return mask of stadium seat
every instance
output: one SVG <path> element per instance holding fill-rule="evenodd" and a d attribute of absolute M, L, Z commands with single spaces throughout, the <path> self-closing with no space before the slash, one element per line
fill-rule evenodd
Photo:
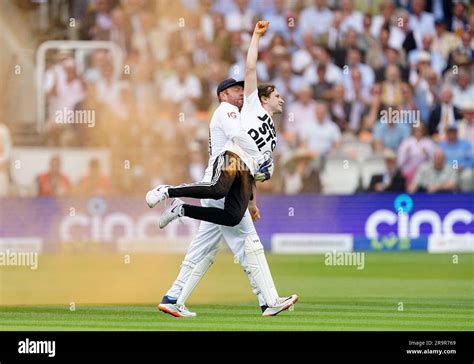
<path fill-rule="evenodd" d="M 365 190 L 369 187 L 370 181 L 372 176 L 376 174 L 383 174 L 386 169 L 384 159 L 380 156 L 374 156 L 364 160 L 360 165 L 362 184 L 363 189 Z"/>
<path fill-rule="evenodd" d="M 468 168 L 461 172 L 459 176 L 459 186 L 461 191 L 464 192 L 473 192 L 474 190 L 474 169 L 472 168 Z"/>
<path fill-rule="evenodd" d="M 333 157 L 328 157 L 325 162 L 323 170 L 321 174 L 322 190 L 323 194 L 354 194 L 359 186 L 360 178 L 360 173 L 359 164 L 355 159 L 342 158 L 338 156 Z"/>
<path fill-rule="evenodd" d="M 344 157 L 354 159 L 360 162 L 371 156 L 373 153 L 372 147 L 370 143 L 355 141 L 347 141 L 342 143 L 341 148 L 341 152 Z"/>

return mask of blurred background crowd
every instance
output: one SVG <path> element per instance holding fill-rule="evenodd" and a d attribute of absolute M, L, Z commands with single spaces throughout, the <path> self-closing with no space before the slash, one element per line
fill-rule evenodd
<path fill-rule="evenodd" d="M 175 184 L 201 180 L 207 163 L 208 123 L 217 103 L 215 92 L 218 83 L 227 76 L 243 80 L 245 56 L 255 22 L 260 19 L 270 20 L 269 31 L 262 40 L 257 68 L 259 82 L 274 83 L 286 101 L 284 114 L 274 118 L 280 140 L 275 155 L 277 165 L 274 178 L 258 186 L 261 192 L 291 194 L 302 193 L 415 192 L 461 192 L 474 190 L 474 38 L 474 17 L 472 5 L 467 1 L 421 0 L 307 0 L 17 0 L 15 5 L 33 19 L 31 26 L 37 30 L 38 44 L 48 40 L 111 41 L 122 50 L 123 60 L 119 70 L 114 55 L 104 48 L 83 52 L 57 49 L 47 52 L 43 86 L 46 118 L 39 146 L 51 148 L 107 148 L 110 152 L 110 169 L 106 174 L 99 160 L 92 158 L 83 177 L 74 185 L 62 168 L 61 153 L 51 157 L 49 169 L 37 175 L 35 190 L 39 196 L 80 195 L 141 195 L 152 186 L 161 183 Z M 9 154 L 16 141 L 10 130 L 15 120 L 0 120 L 0 196 L 15 194 L 14 182 L 9 173 L 13 163 Z M 56 117 L 61 110 L 93 111 L 94 125 L 59 123 Z"/>

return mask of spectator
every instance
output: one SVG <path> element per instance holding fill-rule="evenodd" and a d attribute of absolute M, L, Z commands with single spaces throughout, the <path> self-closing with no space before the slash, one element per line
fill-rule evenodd
<path fill-rule="evenodd" d="M 462 110 L 463 118 L 458 124 L 458 134 L 459 138 L 472 142 L 474 141 L 474 101 L 471 99 L 462 106 Z"/>
<path fill-rule="evenodd" d="M 474 59 L 474 46 L 472 43 L 472 33 L 467 31 L 462 34 L 461 38 L 461 42 L 450 54 L 448 58 L 448 68 L 452 68 L 452 66 L 470 66 Z"/>
<path fill-rule="evenodd" d="M 292 73 L 291 64 L 290 60 L 285 60 L 279 63 L 279 68 L 278 77 L 274 79 L 272 83 L 276 86 L 280 93 L 282 95 L 286 102 L 292 102 L 295 100 L 297 93 L 300 89 L 302 84 L 302 78 L 299 76 Z"/>
<path fill-rule="evenodd" d="M 337 126 L 329 117 L 326 103 L 318 102 L 315 108 L 315 120 L 307 123 L 299 130 L 301 143 L 301 148 L 309 150 L 312 154 L 313 158 L 319 159 L 336 150 L 339 149 L 341 140 L 341 132 Z"/>
<path fill-rule="evenodd" d="M 385 76 L 385 72 L 386 68 L 392 65 L 396 66 L 399 70 L 401 78 L 404 82 L 408 82 L 409 76 L 409 72 L 408 68 L 403 65 L 401 60 L 399 50 L 390 47 L 385 50 L 384 55 L 385 60 L 384 64 L 379 68 L 375 70 L 376 78 L 376 82 L 380 82 L 384 80 Z"/>
<path fill-rule="evenodd" d="M 388 27 L 389 33 L 389 38 L 388 42 L 390 47 L 392 47 L 396 49 L 400 49 L 405 38 L 405 35 L 398 25 L 398 20 L 396 16 L 394 1 L 390 0 L 382 0 L 379 6 L 380 14 L 373 16 L 370 30 L 372 35 L 377 38 L 380 32 L 383 27 Z M 408 13 L 406 16 L 408 17 Z"/>
<path fill-rule="evenodd" d="M 49 119 L 47 124 L 48 142 L 50 145 L 61 146 L 69 146 L 74 144 L 74 126 L 68 124 L 76 122 L 76 118 L 69 119 L 69 115 L 78 108 L 80 103 L 84 101 L 86 94 L 85 84 L 81 76 L 77 75 L 75 62 L 71 59 L 67 59 L 61 63 L 64 73 L 63 77 L 59 72 L 48 94 L 49 106 L 48 104 L 49 114 Z"/>
<path fill-rule="evenodd" d="M 436 147 L 434 143 L 430 138 L 426 136 L 426 129 L 424 125 L 420 123 L 416 124 L 413 124 L 412 131 L 412 136 L 409 137 L 403 140 L 398 150 L 398 156 L 397 163 L 400 168 L 408 186 L 410 186 L 413 179 L 419 166 L 431 160 L 435 151 Z"/>
<path fill-rule="evenodd" d="M 338 126 L 342 132 L 347 131 L 349 122 L 349 117 L 351 110 L 351 104 L 345 100 L 344 93 L 344 88 L 342 84 L 334 85 L 332 92 L 332 101 L 330 104 L 330 114 L 331 118 Z"/>
<path fill-rule="evenodd" d="M 286 122 L 285 126 L 285 130 L 290 136 L 290 140 L 297 136 L 297 133 L 307 124 L 314 124 L 316 120 L 315 119 L 316 103 L 311 97 L 311 88 L 307 85 L 303 84 L 300 88 L 297 95 L 297 99 L 288 106 Z"/>
<path fill-rule="evenodd" d="M 341 25 L 341 30 L 344 34 L 350 29 L 348 28 L 352 28 L 358 33 L 363 33 L 363 18 L 362 14 L 358 11 L 354 9 L 353 4 L 353 0 L 341 0 L 340 5 L 341 3 L 341 10 L 343 19 Z"/>
<path fill-rule="evenodd" d="M 437 104 L 430 114 L 429 119 L 429 134 L 433 136 L 436 140 L 441 140 L 445 139 L 447 127 L 452 124 L 456 123 L 457 120 L 461 119 L 462 116 L 458 108 L 454 106 L 452 102 L 453 96 L 452 90 L 450 86 L 445 85 L 441 90 L 440 95 L 441 102 Z"/>
<path fill-rule="evenodd" d="M 461 171 L 467 168 L 474 168 L 474 162 L 473 147 L 468 141 L 464 140 L 458 138 L 458 124 L 452 124 L 448 126 L 447 132 L 447 136 L 446 140 L 441 142 L 439 146 L 443 151 L 445 155 L 447 163 L 452 166 L 452 167 Z"/>
<path fill-rule="evenodd" d="M 193 113 L 196 109 L 196 105 L 202 94 L 201 86 L 198 78 L 190 73 L 190 64 L 187 58 L 181 56 L 176 62 L 176 74 L 166 80 L 162 88 L 162 98 L 166 101 L 171 102 L 176 110 L 185 113 Z"/>
<path fill-rule="evenodd" d="M 237 9 L 227 14 L 225 19 L 226 23 L 226 27 L 228 31 L 233 32 L 244 31 L 249 32 L 253 30 L 254 25 L 253 20 L 256 14 L 248 7 L 248 0 L 235 0 L 235 2 Z"/>
<path fill-rule="evenodd" d="M 86 15 L 82 25 L 81 39 L 86 40 L 109 40 L 109 33 L 112 26 L 112 20 L 111 13 L 110 0 L 97 0 L 95 3 L 95 10 Z"/>
<path fill-rule="evenodd" d="M 314 41 L 314 36 L 310 33 L 303 33 L 303 46 L 296 50 L 292 56 L 292 68 L 295 73 L 300 75 L 304 73 L 310 66 L 317 62 L 317 58 L 320 50 L 315 46 Z"/>
<path fill-rule="evenodd" d="M 435 37 L 433 39 L 432 50 L 441 54 L 444 60 L 447 60 L 450 53 L 459 45 L 460 41 L 452 32 L 446 30 L 446 23 L 441 19 L 437 19 L 435 22 L 435 27 L 436 33 L 432 35 Z"/>
<path fill-rule="evenodd" d="M 411 184 L 408 189 L 408 193 L 425 192 L 429 193 L 446 192 L 453 192 L 457 187 L 457 181 L 455 169 L 453 169 L 451 165 L 445 163 L 445 157 L 444 153 L 441 149 L 437 149 L 434 153 L 432 162 L 428 162 L 423 164 L 419 167 L 415 176 Z"/>
<path fill-rule="evenodd" d="M 415 97 L 416 103 L 421 113 L 421 119 L 424 121 L 428 121 L 430 113 L 435 106 L 439 100 L 439 93 L 438 76 L 436 72 L 431 67 L 427 66 L 426 68 L 420 69 L 420 77 L 416 83 L 413 87 L 415 91 Z"/>
<path fill-rule="evenodd" d="M 386 68 L 385 75 L 385 80 L 382 84 L 382 102 L 387 105 L 399 106 L 403 101 L 401 88 L 402 84 L 400 77 L 400 73 L 398 67 L 394 65 L 390 65 Z"/>
<path fill-rule="evenodd" d="M 325 73 L 325 81 L 331 84 L 334 84 L 343 82 L 343 74 L 341 69 L 332 62 L 329 51 L 326 47 L 320 47 L 317 56 L 318 64 L 313 64 L 307 68 L 303 75 L 304 81 L 311 85 L 314 85 L 322 81 L 318 76 L 317 68 L 319 64 L 325 65 L 326 72 Z"/>
<path fill-rule="evenodd" d="M 373 132 L 374 142 L 373 146 L 375 151 L 381 151 L 387 148 L 396 151 L 399 147 L 403 139 L 407 138 L 410 132 L 408 126 L 401 121 L 395 119 L 395 113 L 399 113 L 399 110 L 389 107 L 384 109 L 381 117 L 375 126 Z"/>
<path fill-rule="evenodd" d="M 437 73 L 440 77 L 442 73 L 446 66 L 446 62 L 442 55 L 432 49 L 433 39 L 433 34 L 427 33 L 422 35 L 422 47 L 423 48 L 411 51 L 408 56 L 408 62 L 411 68 L 414 68 L 418 61 L 421 55 L 428 54 L 430 59 L 431 66 Z"/>
<path fill-rule="evenodd" d="M 370 104 L 370 96 L 367 90 L 362 88 L 361 72 L 357 69 L 352 69 L 351 74 L 352 78 L 352 82 L 354 94 L 352 95 L 346 95 L 346 100 L 348 100 L 350 104 L 349 119 L 349 129 L 353 132 L 357 133 L 360 129 L 362 119 L 364 114 L 366 114 L 367 109 Z"/>
<path fill-rule="evenodd" d="M 127 20 L 124 11 L 119 7 L 117 7 L 111 11 L 111 25 L 109 33 L 108 39 L 118 45 L 122 49 L 123 54 L 127 54 L 131 48 L 131 26 Z"/>
<path fill-rule="evenodd" d="M 326 101 L 329 101 L 331 97 L 331 91 L 333 84 L 327 81 L 326 77 L 326 73 L 327 69 L 325 64 L 319 63 L 317 66 L 317 76 L 318 82 L 312 85 L 313 95 L 313 99 L 322 99 Z"/>
<path fill-rule="evenodd" d="M 89 174 L 82 179 L 79 183 L 76 189 L 78 195 L 88 197 L 104 197 L 111 194 L 111 189 L 110 182 L 109 178 L 101 173 L 100 163 L 98 159 L 91 159 L 89 163 Z"/>
<path fill-rule="evenodd" d="M 299 26 L 302 34 L 308 33 L 313 36 L 318 37 L 327 32 L 331 23 L 333 19 L 334 14 L 327 6 L 327 0 L 314 0 L 314 5 L 310 6 L 306 8 L 301 12 Z"/>
<path fill-rule="evenodd" d="M 467 69 L 461 69 L 456 79 L 456 83 L 453 87 L 453 105 L 459 109 L 460 108 L 469 101 L 474 100 L 474 85 L 471 81 L 469 73 Z"/>
<path fill-rule="evenodd" d="M 383 155 L 385 163 L 386 171 L 382 174 L 377 174 L 372 176 L 369 187 L 369 191 L 374 192 L 405 192 L 405 180 L 401 172 L 397 167 L 396 160 L 397 158 L 395 152 L 389 149 L 383 150 Z"/>
<path fill-rule="evenodd" d="M 5 197 L 9 195 L 9 190 L 10 164 L 11 148 L 12 148 L 10 132 L 8 128 L 4 123 L 0 123 L 0 197 Z"/>
<path fill-rule="evenodd" d="M 358 68 L 361 74 L 362 82 L 362 87 L 367 89 L 371 88 L 375 80 L 374 72 L 372 68 L 365 64 L 361 63 L 361 53 L 359 49 L 355 48 L 350 48 L 347 53 L 347 60 L 348 72 L 343 73 L 343 80 L 346 92 L 351 95 L 354 91 L 353 88 L 351 75 L 350 71 L 354 68 Z"/>
<path fill-rule="evenodd" d="M 422 35 L 426 33 L 435 34 L 434 19 L 434 15 L 425 11 L 426 5 L 425 0 L 412 0 L 412 9 L 413 13 L 410 17 L 409 22 L 410 29 L 413 31 L 415 40 L 417 45 L 417 48 L 422 49 Z"/>
<path fill-rule="evenodd" d="M 61 162 L 60 157 L 58 155 L 51 157 L 49 171 L 39 175 L 37 180 L 38 184 L 38 195 L 41 197 L 57 197 L 64 196 L 68 194 L 70 190 L 70 183 L 68 177 L 61 173 Z"/>
<path fill-rule="evenodd" d="M 453 14 L 450 20 L 450 24 L 449 28 L 456 36 L 461 37 L 464 31 L 468 31 L 468 21 L 465 12 L 466 7 L 463 0 L 455 0 L 453 6 Z"/>

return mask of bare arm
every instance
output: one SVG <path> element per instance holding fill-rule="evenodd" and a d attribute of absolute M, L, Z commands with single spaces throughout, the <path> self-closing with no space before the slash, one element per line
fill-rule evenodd
<path fill-rule="evenodd" d="M 257 75 L 256 68 L 258 56 L 259 40 L 265 33 L 268 27 L 269 23 L 268 21 L 259 21 L 256 25 L 253 33 L 249 48 L 247 55 L 246 63 L 245 78 L 245 83 L 244 90 L 245 96 L 251 95 L 257 88 Z"/>

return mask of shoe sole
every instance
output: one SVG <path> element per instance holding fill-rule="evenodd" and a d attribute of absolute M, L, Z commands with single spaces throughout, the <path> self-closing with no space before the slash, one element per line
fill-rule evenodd
<path fill-rule="evenodd" d="M 183 317 L 185 316 L 179 313 L 175 312 L 174 312 L 168 309 L 160 304 L 158 307 L 159 311 L 166 313 L 175 317 Z"/>
<path fill-rule="evenodd" d="M 265 314 L 267 315 L 262 314 L 262 316 L 266 317 L 275 316 L 282 312 L 287 310 L 292 306 L 298 302 L 299 298 L 296 294 L 295 297 L 296 295 L 295 300 L 285 306 L 284 307 L 284 308 L 277 312 L 272 314 Z"/>
<path fill-rule="evenodd" d="M 167 314 L 171 315 L 175 317 L 196 317 L 194 316 L 189 316 L 183 315 L 177 312 L 174 312 L 168 309 L 160 304 L 158 307 L 159 311 L 161 311 Z"/>

